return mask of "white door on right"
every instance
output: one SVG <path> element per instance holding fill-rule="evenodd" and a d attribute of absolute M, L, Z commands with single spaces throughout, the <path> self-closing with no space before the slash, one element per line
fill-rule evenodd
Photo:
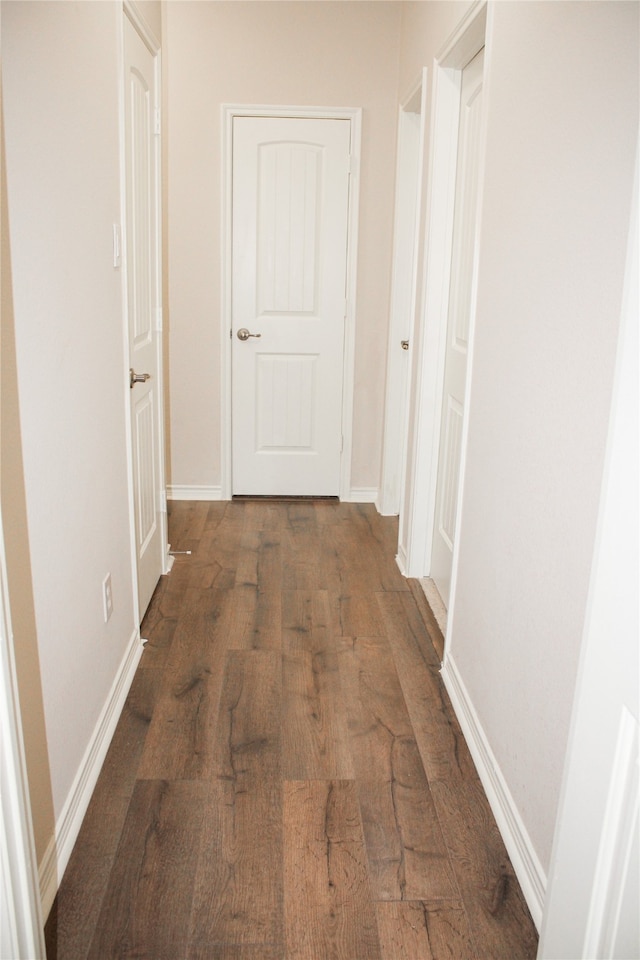
<path fill-rule="evenodd" d="M 484 51 L 480 51 L 462 71 L 460 115 L 458 138 L 454 216 L 441 424 L 436 496 L 436 508 L 430 574 L 445 605 L 449 604 L 459 482 L 462 428 L 463 420 L 474 257 L 476 216 L 479 181 L 478 176 Z"/>

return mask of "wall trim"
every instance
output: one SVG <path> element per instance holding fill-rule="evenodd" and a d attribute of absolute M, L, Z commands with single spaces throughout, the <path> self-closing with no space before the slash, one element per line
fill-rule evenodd
<path fill-rule="evenodd" d="M 356 488 L 354 487 L 349 490 L 347 496 L 339 498 L 344 502 L 357 503 L 375 503 L 378 508 L 378 499 L 379 491 L 377 487 L 364 487 Z"/>
<path fill-rule="evenodd" d="M 478 717 L 463 680 L 451 655 L 446 655 L 441 672 L 442 678 L 471 753 L 490 805 L 536 927 L 540 932 L 547 882 L 547 878 L 502 772 Z"/>
<path fill-rule="evenodd" d="M 167 490 L 167 500 L 217 501 L 231 499 L 223 495 L 222 486 L 194 485 L 168 485 Z M 347 496 L 339 498 L 344 502 L 359 503 L 375 503 L 378 507 L 379 491 L 377 487 L 350 488 Z"/>
<path fill-rule="evenodd" d="M 132 23 L 142 39 L 150 51 L 154 56 L 160 52 L 161 48 L 161 43 L 146 21 L 144 15 L 141 11 L 136 0 L 123 0 L 123 11 Z"/>
<path fill-rule="evenodd" d="M 94 789 L 143 651 L 139 630 L 135 629 L 131 636 L 110 691 L 97 722 L 61 813 L 56 823 L 55 832 L 48 845 L 39 867 L 40 892 L 43 917 L 47 916 L 50 911 L 76 841 Z"/>
<path fill-rule="evenodd" d="M 395 558 L 396 563 L 401 573 L 404 577 L 408 577 L 407 570 L 407 559 L 405 551 L 403 546 L 399 545 L 397 554 Z"/>
<path fill-rule="evenodd" d="M 222 487 L 218 485 L 167 485 L 167 500 L 204 501 L 216 501 L 225 499 L 222 494 Z"/>
<path fill-rule="evenodd" d="M 239 116 L 286 118 L 339 119 L 349 120 L 351 128 L 351 154 L 352 164 L 349 190 L 346 265 L 346 307 L 343 370 L 342 418 L 343 446 L 340 467 L 339 490 L 340 499 L 348 502 L 350 498 L 355 377 L 356 308 L 362 107 L 346 107 L 243 104 L 225 104 L 221 105 L 222 195 L 221 236 L 222 265 L 221 274 L 221 443 L 222 465 L 222 499 L 229 500 L 233 494 L 232 465 L 231 386 L 231 340 L 229 334 L 232 323 L 231 291 L 232 287 L 231 192 L 233 118 Z"/>

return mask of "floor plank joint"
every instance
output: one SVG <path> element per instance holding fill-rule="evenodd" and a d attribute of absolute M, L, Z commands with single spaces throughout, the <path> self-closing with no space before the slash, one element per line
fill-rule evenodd
<path fill-rule="evenodd" d="M 379 516 L 373 505 L 324 500 L 243 499 L 226 502 L 170 501 L 169 528 L 176 564 L 158 585 L 141 629 L 148 641 L 46 928 L 47 960 L 216 960 L 490 960 L 535 958 L 537 935 L 439 673 L 443 639 L 418 582 L 404 580 L 394 561 L 397 519 Z"/>

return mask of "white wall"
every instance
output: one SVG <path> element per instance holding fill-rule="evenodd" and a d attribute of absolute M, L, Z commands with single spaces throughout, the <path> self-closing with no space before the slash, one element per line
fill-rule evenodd
<path fill-rule="evenodd" d="M 168 256 L 168 321 L 170 329 L 170 461 L 168 482 L 173 485 L 219 487 L 221 480 L 220 421 L 220 108 L 222 103 L 253 103 L 364 107 L 363 120 L 356 337 L 356 374 L 353 435 L 352 486 L 376 488 L 379 482 L 391 262 L 399 36 L 401 4 L 380 2 L 302 3 L 168 2 L 165 19 L 168 142 L 165 175 L 168 181 L 167 228 Z"/>
<path fill-rule="evenodd" d="M 480 247 L 476 333 L 457 587 L 450 650 L 542 865 L 548 867 L 583 626 L 608 424 L 630 210 L 638 109 L 638 5 L 625 3 L 496 4 L 487 89 L 488 109 L 487 151 Z"/>
<path fill-rule="evenodd" d="M 33 674 L 20 680 L 25 720 L 41 699 L 44 709 L 53 824 L 32 796 L 40 862 L 83 770 L 83 762 L 125 653 L 136 642 L 130 541 L 126 427 L 127 393 L 121 274 L 112 264 L 112 224 L 120 221 L 120 37 L 122 9 L 119 3 L 3 2 L 2 7 L 2 61 L 9 219 L 18 394 L 31 571 L 41 691 Z M 108 571 L 112 575 L 114 610 L 108 625 L 103 621 L 102 580 Z M 7 543 L 8 567 L 16 557 Z"/>
<path fill-rule="evenodd" d="M 640 957 L 640 918 L 639 914 L 640 854 L 638 847 L 638 756 L 640 727 L 639 568 L 639 502 L 640 480 L 638 439 L 640 435 L 639 382 L 639 312 L 638 167 L 636 162 L 634 213 L 630 239 L 610 430 L 584 636 L 570 734 L 569 749 L 553 849 L 547 901 L 539 957 Z"/>
<path fill-rule="evenodd" d="M 487 779 L 498 780 L 525 854 L 522 860 L 531 871 L 528 894 L 544 890 L 557 811 L 584 620 L 605 451 L 631 201 L 633 166 L 638 118 L 638 5 L 634 3 L 494 3 L 489 15 L 485 86 L 487 135 L 480 243 L 476 328 L 455 599 L 450 610 L 449 646 L 444 675 L 451 690 L 456 689 L 487 762 Z M 456 21 L 442 4 L 405 4 L 400 81 L 405 84 L 445 43 Z"/>

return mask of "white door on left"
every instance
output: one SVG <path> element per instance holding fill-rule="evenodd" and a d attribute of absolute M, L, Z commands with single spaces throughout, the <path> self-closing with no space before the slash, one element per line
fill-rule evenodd
<path fill-rule="evenodd" d="M 163 568 L 166 535 L 163 521 L 161 449 L 161 363 L 160 334 L 157 329 L 156 316 L 159 300 L 158 255 L 158 215 L 156 127 L 157 91 L 155 58 L 125 15 L 124 20 L 125 83 L 126 227 L 127 297 L 129 337 L 129 364 L 131 372 L 130 406 L 134 487 L 135 539 L 140 618 L 144 615 Z"/>

